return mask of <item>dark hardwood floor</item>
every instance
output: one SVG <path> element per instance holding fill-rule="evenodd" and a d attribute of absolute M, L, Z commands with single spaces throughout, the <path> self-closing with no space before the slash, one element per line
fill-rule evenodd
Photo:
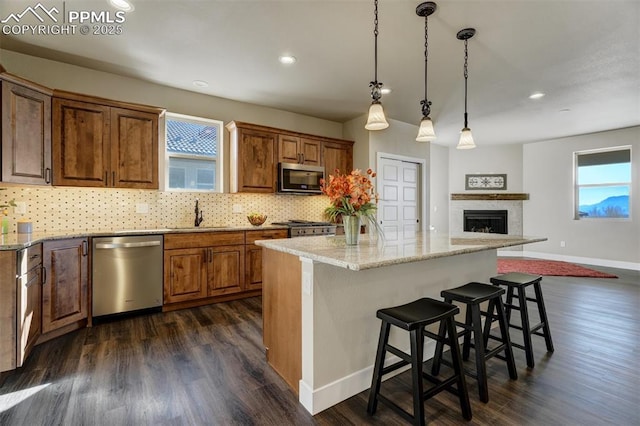
<path fill-rule="evenodd" d="M 167 313 L 133 317 L 84 329 L 37 346 L 25 366 L 8 375 L 0 389 L 0 425 L 360 425 L 364 424 L 399 425 L 406 423 L 382 404 L 373 418 L 366 415 L 367 391 L 313 417 L 299 404 L 296 397 L 264 360 L 261 332 L 261 298 L 244 300 Z M 640 272 L 599 268 L 619 275 L 619 279 L 544 277 L 542 282 L 555 348 L 554 354 L 547 354 L 542 337 L 533 337 L 537 364 L 533 370 L 527 369 L 523 351 L 515 349 L 519 378 L 512 382 L 503 362 L 494 358 L 488 362 L 490 401 L 485 405 L 478 400 L 476 382 L 467 378 L 474 419 L 466 423 L 460 415 L 456 397 L 444 392 L 426 403 L 427 422 L 440 425 L 640 425 Z M 385 392 L 408 408 L 410 377 L 407 372 L 384 383 Z"/>

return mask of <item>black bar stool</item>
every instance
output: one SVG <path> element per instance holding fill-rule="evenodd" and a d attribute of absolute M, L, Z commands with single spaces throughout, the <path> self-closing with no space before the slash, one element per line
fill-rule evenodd
<path fill-rule="evenodd" d="M 509 273 L 497 276 L 490 279 L 493 284 L 507 287 L 507 292 L 505 304 L 507 320 L 510 327 L 521 330 L 523 334 L 524 346 L 513 342 L 512 346 L 524 350 L 526 354 L 527 366 L 532 369 L 535 365 L 531 335 L 536 335 L 544 337 L 548 353 L 554 351 L 552 339 L 541 288 L 541 276 L 515 272 Z M 533 326 L 530 325 L 527 305 L 527 301 L 536 302 L 541 322 Z M 512 309 L 520 311 L 521 322 L 520 326 L 511 323 L 511 313 Z M 531 285 L 533 285 L 536 298 L 526 297 L 526 288 Z M 513 305 L 514 291 L 517 290 L 518 305 Z M 542 328 L 542 332 L 538 331 Z"/>
<path fill-rule="evenodd" d="M 463 360 L 468 360 L 471 346 L 474 348 L 476 361 L 476 372 L 465 371 L 466 374 L 477 379 L 480 400 L 485 403 L 489 401 L 486 371 L 486 361 L 495 356 L 506 361 L 510 378 L 516 381 L 517 373 L 510 341 L 508 327 L 502 297 L 506 290 L 492 285 L 473 282 L 459 287 L 442 291 L 441 295 L 447 304 L 456 301 L 466 304 L 466 318 L 465 323 L 456 322 L 456 326 L 460 327 L 464 330 L 456 334 L 458 338 L 464 335 L 463 352 Z M 449 365 L 448 361 L 442 359 L 443 345 L 438 341 L 432 365 L 432 375 L 438 375 L 441 363 Z M 494 318 L 498 320 L 500 327 L 501 337 L 490 335 L 490 324 Z M 499 341 L 499 345 L 492 349 L 488 349 L 488 342 L 489 338 Z M 480 304 L 489 301 L 487 312 L 481 311 Z M 487 317 L 485 331 L 482 327 L 482 316 Z M 440 325 L 440 334 L 444 333 L 444 328 Z M 505 352 L 503 357 L 497 356 L 501 352 Z M 475 343 L 471 343 L 471 334 Z"/>
<path fill-rule="evenodd" d="M 459 307 L 429 298 L 422 298 L 404 305 L 378 310 L 377 315 L 382 321 L 367 411 L 370 416 L 376 412 L 378 399 L 387 405 L 403 417 L 416 425 L 425 425 L 424 408 L 424 402 L 444 389 L 456 394 L 459 398 L 462 414 L 465 419 L 470 420 L 472 416 L 459 348 L 456 340 L 451 344 L 452 336 L 456 336 L 454 317 L 459 311 Z M 382 376 L 410 364 L 412 369 L 413 405 L 413 415 L 380 393 Z M 425 335 L 439 342 L 442 341 L 451 346 L 452 359 L 455 373 L 451 377 L 441 380 L 423 372 L 423 348 Z M 388 344 L 389 334 L 391 325 L 395 326 L 410 332 L 411 353 L 408 354 Z M 439 322 L 446 332 L 440 335 L 425 330 L 426 325 Z M 397 362 L 385 368 L 384 363 L 387 350 L 402 359 Z M 436 385 L 424 391 L 423 377 Z M 457 384 L 455 389 L 452 384 Z"/>

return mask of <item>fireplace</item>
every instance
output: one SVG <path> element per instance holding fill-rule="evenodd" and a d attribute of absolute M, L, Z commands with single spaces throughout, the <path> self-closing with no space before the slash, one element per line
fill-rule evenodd
<path fill-rule="evenodd" d="M 463 210 L 463 228 L 465 232 L 480 232 L 487 233 L 508 234 L 508 210 Z"/>

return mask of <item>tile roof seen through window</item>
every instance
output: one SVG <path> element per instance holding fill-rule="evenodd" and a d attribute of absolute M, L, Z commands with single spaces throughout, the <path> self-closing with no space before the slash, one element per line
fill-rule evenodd
<path fill-rule="evenodd" d="M 212 126 L 168 119 L 166 121 L 167 136 L 167 150 L 172 153 L 188 154 L 193 155 L 216 156 L 217 152 L 217 128 Z"/>

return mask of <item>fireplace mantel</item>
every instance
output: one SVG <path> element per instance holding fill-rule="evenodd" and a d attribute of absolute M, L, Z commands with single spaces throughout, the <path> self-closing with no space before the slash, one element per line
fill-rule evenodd
<path fill-rule="evenodd" d="M 480 194 L 470 193 L 451 193 L 451 200 L 455 201 L 468 200 L 505 200 L 514 201 L 529 200 L 529 193 L 484 193 Z"/>

